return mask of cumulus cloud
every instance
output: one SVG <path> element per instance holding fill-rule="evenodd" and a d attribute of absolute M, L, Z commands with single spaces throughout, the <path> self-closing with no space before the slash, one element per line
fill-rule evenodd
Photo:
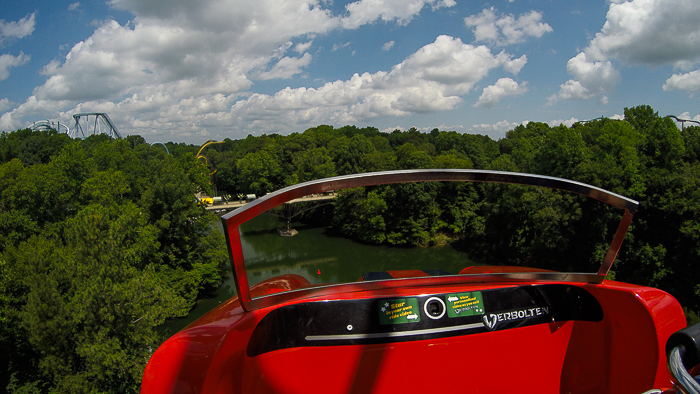
<path fill-rule="evenodd" d="M 583 100 L 595 97 L 599 97 L 599 101 L 603 104 L 607 104 L 607 97 L 602 94 L 613 88 L 621 79 L 620 73 L 616 70 L 610 61 L 591 61 L 585 52 L 581 52 L 567 62 L 567 72 L 574 77 L 560 86 L 560 92 L 556 95 L 549 98 L 551 104 L 557 99 L 562 99 L 566 100 L 577 99 Z"/>
<path fill-rule="evenodd" d="M 679 90 L 684 90 L 688 92 L 693 93 L 700 89 L 700 70 L 696 70 L 688 73 L 683 73 L 675 74 L 668 78 L 662 87 L 664 91 Z"/>
<path fill-rule="evenodd" d="M 611 2 L 603 28 L 595 35 L 586 51 L 593 58 L 597 60 L 616 58 L 634 64 L 660 65 L 673 64 L 684 66 L 691 62 L 697 62 L 700 57 L 700 26 L 697 22 L 700 18 L 700 2 L 693 0 L 677 0 L 655 1 L 643 0 L 623 1 L 617 0 Z"/>
<path fill-rule="evenodd" d="M 27 125 L 32 123 L 25 124 L 20 121 L 25 117 L 34 117 L 34 120 L 39 119 L 59 119 L 63 122 L 68 123 L 70 117 L 61 111 L 56 109 L 62 107 L 69 105 L 68 101 L 59 102 L 43 100 L 39 100 L 34 96 L 30 96 L 27 100 L 16 108 L 9 112 L 4 113 L 0 118 L 0 130 L 11 130 L 16 129 L 22 125 Z"/>
<path fill-rule="evenodd" d="M 628 1 L 614 0 L 610 2 L 604 26 L 594 37 L 583 51 L 569 61 L 566 70 L 575 77 L 563 84 L 556 98 L 561 99 L 586 99 L 598 96 L 601 103 L 607 103 L 607 98 L 601 94 L 613 87 L 619 80 L 619 73 L 614 70 L 611 59 L 631 64 L 654 66 L 670 65 L 685 70 L 691 70 L 700 60 L 700 25 L 696 22 L 700 17 L 700 2 L 693 0 L 669 0 L 665 1 L 635 0 Z M 700 75 L 697 70 L 689 73 L 674 74 L 663 85 L 663 90 L 683 90 L 694 92 L 699 86 Z M 605 74 L 588 80 L 581 79 L 571 72 L 572 63 L 591 70 L 596 69 Z"/>
<path fill-rule="evenodd" d="M 4 20 L 0 19 L 0 45 L 8 38 L 23 38 L 30 35 L 35 30 L 35 12 L 15 22 L 13 21 L 7 22 Z"/>
<path fill-rule="evenodd" d="M 15 21 L 6 22 L 0 19 L 0 48 L 9 39 L 17 39 L 26 37 L 32 34 L 35 28 L 35 12 L 15 22 Z M 30 56 L 21 52 L 16 56 L 5 54 L 0 55 L 0 82 L 10 77 L 10 68 L 19 66 L 25 64 L 30 61 Z"/>
<path fill-rule="evenodd" d="M 521 70 L 527 62 L 527 55 L 523 55 L 519 58 L 515 59 L 504 66 L 505 70 L 509 72 L 514 75 L 517 75 Z"/>
<path fill-rule="evenodd" d="M 7 130 L 25 126 L 33 120 L 46 118 L 69 122 L 72 114 L 79 112 L 108 112 L 122 131 L 155 139 L 156 133 L 173 133 L 178 140 L 188 140 L 188 136 L 232 136 L 297 130 L 319 124 L 348 124 L 384 116 L 400 116 L 453 109 L 474 86 L 497 67 L 515 76 L 527 62 L 525 55 L 516 58 L 504 51 L 495 53 L 485 46 L 469 45 L 456 38 L 442 35 L 389 69 L 372 73 L 360 73 L 314 88 L 285 88 L 274 94 L 250 93 L 255 80 L 282 79 L 303 74 L 319 52 L 311 51 L 315 38 L 335 30 L 381 21 L 405 24 L 427 6 L 433 9 L 454 6 L 454 1 L 362 0 L 347 6 L 343 15 L 335 15 L 326 7 L 326 0 L 263 0 L 242 4 L 233 0 L 216 0 L 160 2 L 135 0 L 111 0 L 109 5 L 133 13 L 134 19 L 123 25 L 113 20 L 102 21 L 91 36 L 73 46 L 65 57 L 51 62 L 41 70 L 47 78 L 26 101 L 0 117 L 0 129 Z"/>
<path fill-rule="evenodd" d="M 553 127 L 561 125 L 566 125 L 564 126 L 570 127 L 575 123 L 579 122 L 580 120 L 574 117 L 571 118 L 567 120 L 552 120 L 548 122 L 549 125 Z"/>
<path fill-rule="evenodd" d="M 395 42 L 396 41 L 388 41 L 390 42 L 386 42 L 382 47 L 382 50 L 387 51 L 388 51 L 394 46 Z"/>
<path fill-rule="evenodd" d="M 690 113 L 687 111 L 682 113 L 677 117 L 680 119 L 687 120 L 691 120 L 696 122 L 700 122 L 700 114 L 693 117 L 691 117 Z"/>
<path fill-rule="evenodd" d="M 330 82 L 317 89 L 303 88 L 287 88 L 273 95 L 254 94 L 245 100 L 240 100 L 233 106 L 232 113 L 242 119 L 256 121 L 275 113 L 281 116 L 290 116 L 289 120 L 298 119 L 310 122 L 352 123 L 382 116 L 402 116 L 416 113 L 440 111 L 452 109 L 463 100 L 460 96 L 467 93 L 494 68 L 512 68 L 512 63 L 520 61 L 503 52 L 494 55 L 486 46 L 475 46 L 462 43 L 460 39 L 447 36 L 439 36 L 434 42 L 425 46 L 389 71 L 353 75 L 349 80 Z"/>
<path fill-rule="evenodd" d="M 471 131 L 475 133 L 487 135 L 494 139 L 499 139 L 505 137 L 506 133 L 511 130 L 520 125 L 520 123 L 504 120 L 493 124 L 475 124 L 471 127 Z"/>
<path fill-rule="evenodd" d="M 584 52 L 579 54 L 567 62 L 567 72 L 574 77 L 587 89 L 595 93 L 604 90 L 610 86 L 616 84 L 620 78 L 620 74 L 613 66 L 611 62 L 607 61 L 590 61 Z"/>
<path fill-rule="evenodd" d="M 464 20 L 466 26 L 471 27 L 477 42 L 484 42 L 497 45 L 502 46 L 524 42 L 527 38 L 532 37 L 538 38 L 546 33 L 554 31 L 549 24 L 541 22 L 543 16 L 540 12 L 532 11 L 528 13 L 522 14 L 516 18 L 512 15 L 496 15 L 497 10 L 493 7 L 489 9 L 485 9 L 479 14 L 466 17 Z"/>
<path fill-rule="evenodd" d="M 228 95 L 245 91 L 252 86 L 254 79 L 287 78 L 298 73 L 311 62 L 311 54 L 298 57 L 285 56 L 284 52 L 292 48 L 300 54 L 308 50 L 315 35 L 326 33 L 340 26 L 340 19 L 316 2 L 293 0 L 282 3 L 272 0 L 251 2 L 242 7 L 233 0 L 229 6 L 223 6 L 221 1 L 207 0 L 195 3 L 187 2 L 146 2 L 133 0 L 113 0 L 110 5 L 133 12 L 136 16 L 132 22 L 122 25 L 113 20 L 106 21 L 87 39 L 76 44 L 62 62 L 45 68 L 48 80 L 34 92 L 38 99 L 82 101 L 105 100 L 119 100 L 137 93 L 143 96 L 150 91 L 165 91 L 175 100 L 201 95 L 221 94 Z"/>
<path fill-rule="evenodd" d="M 445 7 L 451 7 L 457 4 L 454 0 L 386 0 L 382 1 L 374 0 L 359 0 L 345 6 L 348 15 L 342 19 L 342 24 L 344 28 L 355 29 L 363 25 L 380 20 L 387 22 L 395 21 L 398 25 L 406 25 L 422 10 L 425 5 L 430 5 L 434 9 Z"/>
<path fill-rule="evenodd" d="M 526 81 L 521 84 L 510 78 L 501 78 L 493 85 L 484 88 L 482 93 L 478 100 L 474 105 L 474 107 L 485 107 L 489 108 L 492 107 L 505 97 L 519 95 L 524 93 L 528 90 Z"/>
<path fill-rule="evenodd" d="M 298 44 L 294 46 L 294 51 L 301 54 L 309 50 L 309 49 L 313 43 L 313 40 L 310 40 L 310 41 L 302 43 L 298 43 Z"/>
<path fill-rule="evenodd" d="M 262 80 L 277 79 L 288 79 L 297 74 L 301 73 L 303 68 L 307 66 L 311 63 L 312 57 L 309 53 L 305 53 L 301 58 L 284 57 L 281 59 L 268 71 L 260 73 L 258 79 Z"/>
<path fill-rule="evenodd" d="M 1 99 L 0 100 L 0 112 L 5 111 L 6 111 L 12 108 L 13 104 L 9 99 L 5 98 Z"/>
<path fill-rule="evenodd" d="M 611 116 L 610 119 L 617 120 L 623 120 L 625 119 L 624 115 L 620 114 L 615 114 Z"/>
<path fill-rule="evenodd" d="M 341 28 L 341 18 L 322 6 L 323 1 L 292 0 L 288 1 L 262 0 L 242 4 L 235 0 L 217 0 L 158 2 L 134 0 L 112 0 L 109 5 L 131 12 L 135 18 L 123 25 L 113 20 L 102 22 L 90 37 L 74 45 L 64 59 L 55 60 L 45 66 L 42 73 L 48 77 L 44 84 L 36 88 L 28 102 L 53 103 L 54 107 L 41 117 L 53 117 L 57 112 L 69 108 L 65 103 L 84 107 L 88 104 L 111 107 L 122 116 L 138 119 L 145 116 L 140 108 L 150 108 L 157 102 L 167 108 L 178 108 L 179 103 L 195 98 L 218 102 L 220 95 L 232 101 L 248 90 L 256 79 L 287 78 L 300 73 L 312 60 L 311 55 L 293 56 L 285 52 L 292 49 L 300 54 L 308 51 L 315 36 Z M 19 127 L 24 126 L 36 105 L 25 105 L 4 116 L 4 124 Z M 8 35 L 7 31 L 18 31 L 12 26 L 33 26 L 33 14 L 18 23 L 2 23 L 3 34 Z M 192 123 L 192 119 L 183 119 L 179 124 Z"/>
<path fill-rule="evenodd" d="M 26 63 L 30 60 L 30 56 L 20 52 L 19 56 L 14 56 L 7 54 L 0 55 L 0 81 L 4 80 L 8 78 L 10 74 L 9 69 L 12 67 L 16 67 L 22 65 Z"/>
<path fill-rule="evenodd" d="M 339 49 L 344 48 L 350 46 L 351 43 L 349 42 L 345 42 L 347 43 L 338 44 L 334 44 L 331 50 L 332 52 L 336 51 Z"/>

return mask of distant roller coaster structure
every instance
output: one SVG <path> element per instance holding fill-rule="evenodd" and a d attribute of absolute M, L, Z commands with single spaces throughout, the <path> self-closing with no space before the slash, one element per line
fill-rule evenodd
<path fill-rule="evenodd" d="M 29 128 L 34 131 L 49 130 L 54 130 L 66 134 L 72 138 L 78 138 L 82 139 L 91 135 L 102 134 L 106 134 L 113 138 L 123 138 L 108 115 L 104 113 L 90 112 L 92 113 L 79 113 L 73 115 L 74 125 L 72 129 L 65 123 L 59 121 L 43 120 L 34 122 Z"/>
<path fill-rule="evenodd" d="M 70 129 L 67 124 L 63 123 L 59 121 L 41 120 L 42 121 L 37 121 L 33 123 L 30 127 L 31 130 L 36 131 L 42 131 L 55 130 L 61 133 L 70 134 Z"/>
<path fill-rule="evenodd" d="M 107 114 L 103 113 L 91 112 L 93 113 L 79 113 L 73 115 L 74 122 L 74 126 L 72 130 L 69 130 L 68 135 L 72 138 L 85 138 L 91 135 L 102 134 L 106 134 L 113 138 L 122 138 L 116 127 Z"/>
<path fill-rule="evenodd" d="M 690 123 L 694 123 L 700 125 L 700 121 L 698 121 L 690 119 L 682 119 L 677 117 L 673 115 L 668 115 L 667 118 L 671 118 L 675 120 L 677 122 L 681 123 L 681 129 L 684 130 L 684 127 L 686 122 Z"/>

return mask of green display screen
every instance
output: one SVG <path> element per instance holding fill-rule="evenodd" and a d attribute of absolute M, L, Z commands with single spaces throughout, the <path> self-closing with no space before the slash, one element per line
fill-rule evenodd
<path fill-rule="evenodd" d="M 418 300 L 415 298 L 403 298 L 401 299 L 387 299 L 379 301 L 379 322 L 383 325 L 420 322 L 420 316 L 418 304 Z"/>
<path fill-rule="evenodd" d="M 449 318 L 480 315 L 484 313 L 484 307 L 481 291 L 475 291 L 473 292 L 455 293 L 446 295 L 447 304 L 446 305 Z"/>

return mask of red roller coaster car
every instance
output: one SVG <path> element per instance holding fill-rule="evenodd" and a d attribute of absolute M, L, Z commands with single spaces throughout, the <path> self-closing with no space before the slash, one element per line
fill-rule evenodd
<path fill-rule="evenodd" d="M 648 393 L 675 392 L 700 393 L 700 386 L 686 370 L 699 362 L 700 326 L 686 327 L 682 308 L 672 296 L 658 289 L 605 280 L 638 205 L 632 200 L 586 184 L 558 178 L 516 173 L 474 170 L 409 170 L 342 176 L 298 184 L 267 195 L 222 217 L 238 294 L 164 342 L 151 357 L 144 374 L 141 393 L 470 393 L 503 392 L 536 393 Z M 457 276 L 433 269 L 428 262 L 423 271 L 393 271 L 358 273 L 359 282 L 315 285 L 300 275 L 282 275 L 249 287 L 239 225 L 285 202 L 307 195 L 362 186 L 427 181 L 491 182 L 538 186 L 578 193 L 622 209 L 622 220 L 599 270 L 594 273 L 568 273 L 517 267 L 465 267 Z"/>

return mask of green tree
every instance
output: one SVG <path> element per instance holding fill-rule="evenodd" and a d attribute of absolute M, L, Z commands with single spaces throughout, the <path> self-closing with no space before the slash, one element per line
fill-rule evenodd
<path fill-rule="evenodd" d="M 396 165 L 401 169 L 413 169 L 430 168 L 432 165 L 432 159 L 429 154 L 424 151 L 420 150 L 410 143 L 407 143 L 396 149 Z"/>
<path fill-rule="evenodd" d="M 546 136 L 540 149 L 534 153 L 534 163 L 533 168 L 536 173 L 565 178 L 570 179 L 575 177 L 577 168 L 588 158 L 589 152 L 581 134 L 575 129 L 570 129 L 564 126 L 560 126 L 551 130 Z"/>
<path fill-rule="evenodd" d="M 341 231 L 345 234 L 366 243 L 380 244 L 386 241 L 386 224 L 383 216 L 386 212 L 387 208 L 387 204 L 382 197 L 381 193 L 374 191 L 366 192 L 365 188 L 356 188 L 342 191 L 339 195 L 335 208 L 334 221 Z"/>
<path fill-rule="evenodd" d="M 70 141 L 47 162 L 25 166 L 17 157 L 0 166 L 0 345 L 9 358 L 0 362 L 0 386 L 12 392 L 137 392 L 147 358 L 163 339 L 155 328 L 166 319 L 184 315 L 197 298 L 217 288 L 228 259 L 223 244 L 223 238 L 213 225 L 216 216 L 207 213 L 194 197 L 196 191 L 209 189 L 208 172 L 186 148 L 183 155 L 166 155 L 162 148 L 151 147 L 137 139 L 113 141 L 103 135 L 81 141 Z"/>
<path fill-rule="evenodd" d="M 245 193 L 253 193 L 259 196 L 275 190 L 283 185 L 282 181 L 283 177 L 282 168 L 277 155 L 269 149 L 265 149 L 258 152 L 249 153 L 237 162 L 236 166 L 238 171 L 240 186 Z"/>
<path fill-rule="evenodd" d="M 23 165 L 45 164 L 49 162 L 51 157 L 60 152 L 62 148 L 70 142 L 70 138 L 65 134 L 61 134 L 54 130 L 31 131 L 29 128 L 10 133 L 4 132 L 0 134 L 0 164 L 4 163 L 16 158 L 22 161 Z"/>
<path fill-rule="evenodd" d="M 293 163 L 295 168 L 296 182 L 302 182 L 334 176 L 335 174 L 335 165 L 327 149 L 322 147 L 320 148 L 313 148 L 305 151 L 295 158 Z"/>
<path fill-rule="evenodd" d="M 501 154 L 508 154 L 519 169 L 524 172 L 534 172 L 536 165 L 535 158 L 544 140 L 551 130 L 550 126 L 544 123 L 534 122 L 530 122 L 526 125 L 518 125 L 512 130 L 506 133 L 506 138 L 502 139 L 498 142 L 499 149 Z"/>
<path fill-rule="evenodd" d="M 132 203 L 120 206 L 89 205 L 66 223 L 65 244 L 40 238 L 33 238 L 16 248 L 10 249 L 6 255 L 16 265 L 27 293 L 26 303 L 21 310 L 21 325 L 27 334 L 28 341 L 40 356 L 39 369 L 46 380 L 59 392 L 137 392 L 145 360 L 160 341 L 155 328 L 167 318 L 186 314 L 187 302 L 168 287 L 153 265 L 140 268 L 157 247 L 156 228 L 148 225 L 136 206 Z"/>
<path fill-rule="evenodd" d="M 345 175 L 366 172 L 366 167 L 364 162 L 365 156 L 374 152 L 374 146 L 364 135 L 358 134 L 351 138 L 343 137 L 332 140 L 329 144 L 329 149 L 333 158 L 338 175 Z"/>
<path fill-rule="evenodd" d="M 447 169 L 451 168 L 456 169 L 467 169 L 474 168 L 472 161 L 465 155 L 458 152 L 454 150 L 450 150 L 445 152 L 438 156 L 433 159 L 432 168 L 442 168 Z"/>

